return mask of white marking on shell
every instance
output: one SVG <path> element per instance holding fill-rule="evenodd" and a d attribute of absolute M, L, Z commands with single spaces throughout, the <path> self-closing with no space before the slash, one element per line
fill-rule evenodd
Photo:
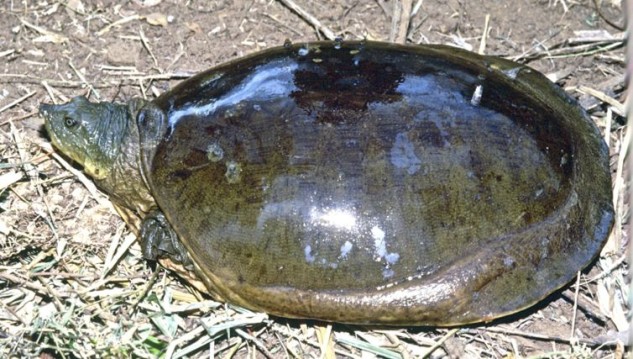
<path fill-rule="evenodd" d="M 341 252 L 340 257 L 344 259 L 347 259 L 348 256 L 353 247 L 353 245 L 351 242 L 347 241 L 341 246 L 340 251 Z"/>
<path fill-rule="evenodd" d="M 310 246 L 309 244 L 305 246 L 304 251 L 305 258 L 308 263 L 312 263 L 315 261 L 316 257 L 312 254 L 312 250 L 311 245 Z"/>
<path fill-rule="evenodd" d="M 216 141 L 208 146 L 206 151 L 207 155 L 207 159 L 212 162 L 217 162 L 221 160 L 224 156 L 224 150 Z"/>
<path fill-rule="evenodd" d="M 479 105 L 481 101 L 483 90 L 483 86 L 478 84 L 475 90 L 471 99 L 471 104 L 474 106 L 479 106 Z"/>
<path fill-rule="evenodd" d="M 234 161 L 228 161 L 226 164 L 226 169 L 225 176 L 228 182 L 228 183 L 232 184 L 236 183 L 240 181 L 241 177 L 242 168 L 240 164 Z"/>
<path fill-rule="evenodd" d="M 382 275 L 383 273 L 383 278 L 385 278 L 385 279 L 393 277 L 395 273 L 392 269 L 388 268 L 386 268 L 385 270 L 384 268 Z"/>
<path fill-rule="evenodd" d="M 392 265 L 396 263 L 399 259 L 400 255 L 397 253 L 388 253 L 384 258 L 389 265 Z"/>
<path fill-rule="evenodd" d="M 390 152 L 390 162 L 396 167 L 406 169 L 408 174 L 413 175 L 421 168 L 422 161 L 416 156 L 413 143 L 407 137 L 406 133 L 397 133 L 394 144 Z"/>
<path fill-rule="evenodd" d="M 371 228 L 372 237 L 374 240 L 374 245 L 376 253 L 376 260 L 379 261 L 387 254 L 385 239 L 385 233 L 382 229 L 377 226 Z"/>
<path fill-rule="evenodd" d="M 374 246 L 376 255 L 375 260 L 378 262 L 384 259 L 386 263 L 382 273 L 385 280 L 396 274 L 390 267 L 395 264 L 396 264 L 400 257 L 399 253 L 388 253 L 386 245 L 386 234 L 384 230 L 377 226 L 373 226 L 371 229 L 372 238 L 374 239 Z"/>

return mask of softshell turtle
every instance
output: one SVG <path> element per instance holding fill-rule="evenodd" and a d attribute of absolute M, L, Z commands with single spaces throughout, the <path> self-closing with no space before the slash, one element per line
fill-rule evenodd
<path fill-rule="evenodd" d="M 166 258 L 191 268 L 215 297 L 243 306 L 281 316 L 353 323 L 401 325 L 453 325 L 484 321 L 528 307 L 568 282 L 597 255 L 612 225 L 613 214 L 607 149 L 597 129 L 576 102 L 539 73 L 518 63 L 443 46 L 409 46 L 369 42 L 317 42 L 272 48 L 198 74 L 150 102 L 137 99 L 126 104 L 92 103 L 80 96 L 65 104 L 40 106 L 53 144 L 83 167 L 119 206 L 143 220 L 140 230 L 143 253 L 147 258 Z"/>

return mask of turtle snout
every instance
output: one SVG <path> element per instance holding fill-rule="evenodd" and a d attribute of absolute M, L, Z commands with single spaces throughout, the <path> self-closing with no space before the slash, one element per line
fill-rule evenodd
<path fill-rule="evenodd" d="M 39 114 L 45 117 L 49 117 L 54 105 L 42 103 L 39 107 Z"/>

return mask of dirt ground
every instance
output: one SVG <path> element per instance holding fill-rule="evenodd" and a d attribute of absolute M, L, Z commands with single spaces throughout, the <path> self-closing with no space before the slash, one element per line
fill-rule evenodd
<path fill-rule="evenodd" d="M 262 0 L 208 1 L 153 0 L 119 1 L 4 1 L 0 2 L 0 260 L 0 357 L 82 358 L 87 357 L 259 357 L 444 358 L 620 358 L 624 352 L 623 343 L 628 342 L 627 303 L 629 277 L 626 253 L 629 204 L 624 199 L 626 172 L 621 162 L 626 129 L 623 108 L 625 102 L 623 32 L 623 5 L 620 0 L 474 0 L 427 0 L 398 2 L 379 0 L 310 1 L 296 0 L 298 7 L 314 17 L 321 25 L 312 24 L 286 1 Z M 443 43 L 478 51 L 484 41 L 483 53 L 518 60 L 550 76 L 585 107 L 608 139 L 611 150 L 617 222 L 603 255 L 579 277 L 578 284 L 565 287 L 531 309 L 489 324 L 455 328 L 372 328 L 276 318 L 211 301 L 171 274 L 141 259 L 139 245 L 103 195 L 53 152 L 37 110 L 41 102 L 63 102 L 77 95 L 89 95 L 91 99 L 125 101 L 138 95 L 152 99 L 191 74 L 256 51 L 283 44 L 287 38 L 296 43 L 328 38 L 333 34 L 342 38 L 405 42 L 410 44 Z"/>

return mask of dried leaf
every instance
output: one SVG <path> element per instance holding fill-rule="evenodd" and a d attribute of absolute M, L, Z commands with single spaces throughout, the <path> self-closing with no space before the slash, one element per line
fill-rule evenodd
<path fill-rule="evenodd" d="M 53 5 L 48 8 L 48 9 L 43 12 L 43 15 L 47 16 L 51 15 L 56 12 L 57 12 L 59 5 L 59 3 L 54 3 Z"/>
<path fill-rule="evenodd" d="M 45 56 L 45 54 L 42 50 L 38 49 L 33 49 L 26 52 L 28 53 L 28 54 L 35 57 L 41 57 Z"/>
<path fill-rule="evenodd" d="M 597 284 L 597 289 L 596 293 L 600 310 L 603 315 L 607 316 L 611 316 L 611 307 L 610 309 L 611 304 L 609 292 L 607 285 L 604 279 L 600 279 Z"/>
<path fill-rule="evenodd" d="M 613 37 L 609 32 L 603 29 L 599 29 L 597 30 L 577 30 L 573 32 L 576 37 L 588 41 L 593 41 L 596 39 L 612 39 Z"/>
<path fill-rule="evenodd" d="M 56 252 L 59 257 L 62 257 L 68 241 L 67 240 L 65 237 L 60 237 L 56 242 Z"/>
<path fill-rule="evenodd" d="M 33 39 L 32 38 L 32 42 L 37 43 L 53 43 L 57 44 L 64 43 L 68 39 L 60 35 L 43 35 L 45 36 L 40 36 Z"/>
<path fill-rule="evenodd" d="M 43 35 L 38 37 L 37 37 L 31 41 L 35 42 L 51 42 L 57 44 L 67 42 L 68 38 L 62 35 L 31 24 L 22 19 L 21 20 L 22 24 L 27 27 Z"/>
<path fill-rule="evenodd" d="M 68 8 L 80 14 L 85 14 L 85 7 L 81 0 L 69 0 L 66 5 Z"/>
<path fill-rule="evenodd" d="M 161 26 L 165 27 L 166 25 L 167 27 L 168 21 L 167 16 L 161 13 L 153 13 L 151 14 L 146 16 L 145 19 L 150 25 Z"/>
<path fill-rule="evenodd" d="M 9 227 L 4 221 L 0 219 L 0 234 L 4 235 L 8 235 L 10 232 L 11 231 Z"/>
<path fill-rule="evenodd" d="M 161 3 L 163 1 L 161 0 L 134 0 L 134 3 L 144 7 L 150 7 L 155 6 Z"/>
<path fill-rule="evenodd" d="M 617 329 L 621 332 L 627 330 L 629 327 L 629 323 L 626 317 L 625 311 L 622 305 L 623 301 L 621 300 L 614 300 L 611 318 Z"/>
<path fill-rule="evenodd" d="M 8 187 L 22 179 L 23 176 L 21 172 L 11 171 L 0 175 L 0 190 L 3 190 Z"/>
<path fill-rule="evenodd" d="M 200 25 L 194 22 L 185 22 L 185 26 L 186 26 L 188 30 L 197 34 L 202 32 Z"/>

